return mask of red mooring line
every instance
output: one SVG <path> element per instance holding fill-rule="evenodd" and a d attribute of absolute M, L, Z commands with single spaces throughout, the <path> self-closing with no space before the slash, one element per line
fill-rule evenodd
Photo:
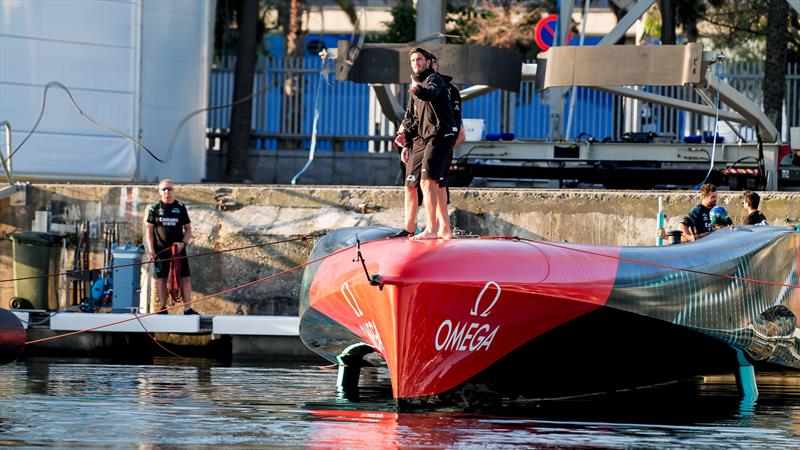
<path fill-rule="evenodd" d="M 709 272 L 693 269 L 684 268 L 670 265 L 657 263 L 614 255 L 611 255 L 587 250 L 575 248 L 551 242 L 532 239 L 521 238 L 514 236 L 504 236 L 502 237 L 488 237 L 488 239 L 503 239 L 523 241 L 539 244 L 596 256 L 602 257 L 649 266 L 704 275 L 724 278 L 733 280 L 737 280 L 759 284 L 792 288 L 800 288 L 800 285 L 789 284 L 755 279 L 746 277 Z"/>
<path fill-rule="evenodd" d="M 663 264 L 581 249 L 546 241 L 522 238 L 515 236 L 487 236 L 480 239 L 497 239 L 523 241 L 567 250 L 599 257 L 603 257 L 638 264 L 667 269 L 748 282 L 759 284 L 792 288 L 800 288 L 800 285 L 773 282 L 731 275 L 715 273 Z M 356 244 L 338 250 L 330 254 L 315 259 L 275 274 L 271 275 L 191 301 L 165 308 L 162 310 L 86 329 L 40 339 L 26 342 L 25 345 L 38 343 L 66 337 L 100 329 L 156 314 L 162 311 L 166 311 L 190 305 L 224 294 L 255 285 L 290 272 L 294 271 L 356 247 Z M 279 243 L 309 238 L 304 236 L 300 238 L 274 242 Z M 365 245 L 375 241 L 368 241 L 361 244 Z"/>
<path fill-rule="evenodd" d="M 288 269 L 256 280 L 240 285 L 194 300 L 179 305 L 175 305 L 163 309 L 142 315 L 136 315 L 133 317 L 106 324 L 101 325 L 86 329 L 25 342 L 25 345 L 34 344 L 67 337 L 112 326 L 157 314 L 162 311 L 167 311 L 178 308 L 182 308 L 208 299 L 214 297 L 232 292 L 264 282 L 276 277 L 286 274 L 338 254 L 355 247 L 356 245 L 345 247 L 334 252 Z"/>
<path fill-rule="evenodd" d="M 136 263 L 122 264 L 96 268 L 63 272 L 51 273 L 42 275 L 22 277 L 0 280 L 0 283 L 41 278 L 46 278 L 64 275 L 71 275 L 94 271 L 100 271 L 123 267 L 140 266 L 154 263 L 156 261 L 143 261 Z M 212 255 L 248 249 L 268 246 L 291 242 L 300 240 L 305 241 L 317 236 L 316 234 L 308 234 L 300 237 L 241 247 L 202 253 L 198 253 L 184 256 L 179 256 L 168 259 L 177 260 Z M 172 247 L 161 250 L 158 254 L 164 253 Z"/>

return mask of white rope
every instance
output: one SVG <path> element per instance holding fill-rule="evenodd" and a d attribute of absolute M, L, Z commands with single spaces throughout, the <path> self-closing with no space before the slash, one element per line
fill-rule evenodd
<path fill-rule="evenodd" d="M 716 79 L 716 88 L 715 111 L 714 129 L 713 138 L 712 149 L 709 168 L 704 180 L 694 188 L 698 189 L 707 181 L 712 171 L 714 166 L 716 146 L 717 142 L 720 105 L 720 73 L 721 57 L 716 62 L 716 67 L 715 71 Z"/>

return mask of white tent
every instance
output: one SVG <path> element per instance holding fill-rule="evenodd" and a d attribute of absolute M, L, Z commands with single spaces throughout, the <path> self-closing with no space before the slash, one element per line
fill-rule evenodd
<path fill-rule="evenodd" d="M 45 84 L 56 80 L 68 88 L 83 111 L 97 121 L 137 139 L 159 156 L 164 157 L 172 130 L 184 115 L 207 105 L 214 9 L 215 1 L 85 0 L 0 0 L 0 121 L 8 121 L 12 127 L 12 145 L 15 149 L 31 129 L 39 115 Z M 197 115 L 184 127 L 168 164 L 161 164 L 126 139 L 92 125 L 75 110 L 64 91 L 50 88 L 43 118 L 35 133 L 11 160 L 14 179 L 51 180 L 151 181 L 166 177 L 182 182 L 200 182 L 205 175 L 204 114 Z"/>

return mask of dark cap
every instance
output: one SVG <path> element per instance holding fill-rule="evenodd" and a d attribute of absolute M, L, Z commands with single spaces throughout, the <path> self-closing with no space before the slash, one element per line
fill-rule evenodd
<path fill-rule="evenodd" d="M 410 56 L 415 53 L 418 53 L 422 55 L 425 59 L 430 60 L 434 59 L 434 57 L 431 53 L 424 49 L 420 47 L 412 48 L 409 52 L 409 56 Z"/>

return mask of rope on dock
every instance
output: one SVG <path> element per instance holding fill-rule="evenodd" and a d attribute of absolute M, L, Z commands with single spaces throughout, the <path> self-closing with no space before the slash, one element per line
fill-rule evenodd
<path fill-rule="evenodd" d="M 317 232 L 298 237 L 265 243 L 208 252 L 199 253 L 171 258 L 176 261 L 182 259 L 200 257 L 262 247 L 297 241 L 301 241 L 308 242 L 315 238 L 319 237 L 325 233 Z M 65 275 L 74 275 L 88 272 L 110 270 L 117 268 L 147 265 L 157 261 L 143 261 L 136 263 L 113 265 L 104 267 L 62 272 L 50 273 L 42 275 L 5 279 L 0 280 L 0 283 L 43 278 L 55 277 Z M 171 250 L 171 248 L 167 248 L 157 253 L 159 254 Z"/>
<path fill-rule="evenodd" d="M 220 291 L 194 300 L 164 308 L 160 310 L 141 315 L 135 315 L 132 317 L 114 322 L 93 327 L 86 329 L 48 337 L 25 342 L 25 345 L 35 344 L 63 338 L 80 334 L 128 322 L 152 315 L 158 314 L 163 311 L 166 311 L 191 305 L 222 295 L 262 283 L 285 274 L 287 274 L 351 249 L 356 246 L 348 246 L 326 255 L 308 261 L 304 263 L 274 274 L 263 277 L 253 281 Z"/>

